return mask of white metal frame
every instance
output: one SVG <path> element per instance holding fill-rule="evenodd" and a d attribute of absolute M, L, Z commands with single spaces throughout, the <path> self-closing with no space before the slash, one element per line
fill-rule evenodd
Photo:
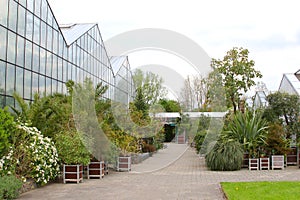
<path fill-rule="evenodd" d="M 277 169 L 284 169 L 284 156 L 282 155 L 272 155 L 272 170 Z"/>
<path fill-rule="evenodd" d="M 120 157 L 118 158 L 117 167 L 117 171 L 131 171 L 131 157 Z M 127 161 L 124 161 L 125 160 Z M 125 167 L 126 166 L 128 167 Z"/>
<path fill-rule="evenodd" d="M 259 162 L 260 160 L 259 164 L 260 162 L 260 170 L 266 169 L 269 170 L 270 168 L 270 159 L 268 158 L 260 158 Z"/>
<path fill-rule="evenodd" d="M 259 159 L 257 158 L 249 158 L 249 170 L 259 170 Z M 257 162 L 252 162 L 252 161 L 256 161 Z M 254 165 L 256 166 L 252 166 L 252 164 Z"/>
<path fill-rule="evenodd" d="M 82 165 L 63 165 L 63 181 L 64 183 L 69 182 L 74 182 L 78 183 L 83 181 L 83 167 Z M 76 167 L 76 172 L 66 172 L 66 167 L 69 167 L 67 166 L 72 167 Z M 73 175 L 75 174 L 76 175 L 76 179 L 72 179 L 68 178 L 67 180 L 66 175 L 68 174 L 73 174 Z M 81 168 L 82 170 L 80 170 L 80 166 Z M 81 173 L 81 178 L 80 176 Z"/>

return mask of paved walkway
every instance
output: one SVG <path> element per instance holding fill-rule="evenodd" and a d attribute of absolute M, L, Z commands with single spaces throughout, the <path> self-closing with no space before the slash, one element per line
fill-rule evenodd
<path fill-rule="evenodd" d="M 68 199 L 76 200 L 89 199 L 129 199 L 133 200 L 138 199 L 163 199 L 170 200 L 168 199 L 192 200 L 197 199 L 202 200 L 214 199 L 212 200 L 224 199 L 220 189 L 220 182 L 225 181 L 262 181 L 295 180 L 300 181 L 300 172 L 299 168 L 293 167 L 289 167 L 285 170 L 255 171 L 251 171 L 244 169 L 239 171 L 229 172 L 216 172 L 207 170 L 205 166 L 204 158 L 200 158 L 195 154 L 195 150 L 190 148 L 186 149 L 186 145 L 179 145 L 171 144 L 168 148 L 150 158 L 139 165 L 133 166 L 133 171 L 129 173 L 125 172 L 113 172 L 101 179 L 84 180 L 84 182 L 79 184 L 52 184 L 28 192 L 21 195 L 20 199 Z M 171 164 L 167 163 L 165 159 L 177 160 Z M 144 164 L 145 170 L 141 169 Z M 179 159 L 176 158 L 183 153 Z M 161 162 L 161 167 L 157 164 Z"/>

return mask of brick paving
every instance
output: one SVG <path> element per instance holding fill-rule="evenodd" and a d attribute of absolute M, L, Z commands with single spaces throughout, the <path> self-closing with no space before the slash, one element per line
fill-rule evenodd
<path fill-rule="evenodd" d="M 220 187 L 220 182 L 231 181 L 277 181 L 281 180 L 296 181 L 300 181 L 300 170 L 296 167 L 288 167 L 283 170 L 278 170 L 250 171 L 246 169 L 230 172 L 221 172 L 209 171 L 205 166 L 204 158 L 200 158 L 196 154 L 194 149 L 185 147 L 181 145 L 171 144 L 164 152 L 153 156 L 138 166 L 133 166 L 134 171 L 129 173 L 127 172 L 112 172 L 103 179 L 84 180 L 84 182 L 79 184 L 50 184 L 44 187 L 30 191 L 21 195 L 19 199 L 70 199 L 74 200 L 91 199 L 115 199 L 119 200 L 126 199 L 144 199 L 167 200 L 172 199 L 192 200 L 196 199 L 203 200 L 212 200 L 224 199 Z M 169 154 L 168 162 L 175 161 L 170 164 L 165 161 Z M 162 166 L 158 165 L 160 159 Z M 141 169 L 144 164 L 145 170 Z"/>

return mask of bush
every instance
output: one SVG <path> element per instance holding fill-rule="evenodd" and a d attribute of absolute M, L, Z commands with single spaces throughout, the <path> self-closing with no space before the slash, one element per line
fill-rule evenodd
<path fill-rule="evenodd" d="M 204 141 L 207 131 L 205 130 L 203 130 L 199 132 L 195 135 L 194 139 L 195 145 L 195 146 L 197 153 L 200 153 L 200 150 Z"/>
<path fill-rule="evenodd" d="M 241 169 L 242 162 L 243 158 L 243 150 L 239 142 L 232 140 L 225 140 L 219 139 L 213 148 L 206 156 L 206 161 L 207 165 L 211 170 L 222 171 L 232 171 Z"/>
<path fill-rule="evenodd" d="M 90 154 L 82 142 L 80 135 L 76 130 L 72 130 L 74 131 L 68 131 L 62 132 L 56 135 L 56 142 L 55 144 L 58 152 L 59 158 L 63 165 L 64 164 L 82 164 L 87 165 L 90 161 Z"/>
<path fill-rule="evenodd" d="M 8 176 L 0 176 L 0 199 L 6 199 L 8 200 L 17 198 L 19 196 L 19 192 L 22 186 L 22 182 L 14 176 L 10 176 L 12 175 Z"/>
<path fill-rule="evenodd" d="M 8 151 L 12 141 L 10 141 L 10 136 L 11 134 L 14 130 L 15 125 L 14 124 L 14 120 L 13 118 L 7 110 L 4 110 L 0 109 L 0 147 L 0 157 L 4 156 Z"/>

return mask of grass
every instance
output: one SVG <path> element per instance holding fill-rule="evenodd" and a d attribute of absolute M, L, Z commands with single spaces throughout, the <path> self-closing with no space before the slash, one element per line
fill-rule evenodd
<path fill-rule="evenodd" d="M 285 181 L 283 182 L 222 182 L 221 185 L 224 192 L 229 200 L 266 200 L 300 200 L 300 182 L 294 182 L 290 181 L 290 182 Z"/>

